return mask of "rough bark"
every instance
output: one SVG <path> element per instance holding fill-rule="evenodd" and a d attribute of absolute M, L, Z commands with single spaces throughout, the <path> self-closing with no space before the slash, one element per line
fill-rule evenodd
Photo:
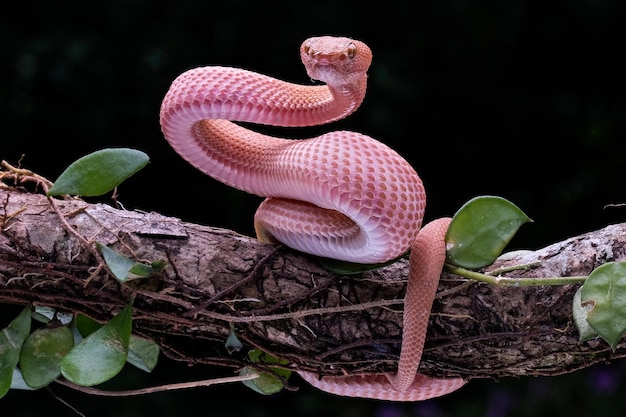
<path fill-rule="evenodd" d="M 47 305 L 104 321 L 132 301 L 134 308 L 134 332 L 157 341 L 167 356 L 189 363 L 208 363 L 237 368 L 244 364 L 246 348 L 256 347 L 288 360 L 293 368 L 332 374 L 394 370 L 401 336 L 402 301 L 408 264 L 403 260 L 378 270 L 348 277 L 332 273 L 319 266 L 315 260 L 284 247 L 271 246 L 226 230 L 191 224 L 161 214 L 119 210 L 103 204 L 91 204 L 78 199 L 55 199 L 67 224 L 63 224 L 44 195 L 17 187 L 0 187 L 0 303 Z M 494 378 L 525 375 L 557 375 L 626 355 L 622 344 L 614 353 L 601 339 L 580 343 L 572 321 L 571 304 L 577 285 L 518 287 L 480 284 L 443 272 L 431 319 L 426 350 L 420 370 L 430 375 L 460 375 L 467 378 Z M 501 257 L 489 270 L 526 263 L 534 268 L 508 274 L 529 277 L 585 276 L 603 263 L 626 259 L 626 224 L 617 224 L 531 252 L 517 252 Z M 165 260 L 168 266 L 160 275 L 121 284 L 104 269 L 93 245 L 97 241 L 138 260 Z M 223 345 L 232 327 L 246 347 L 240 353 L 229 354 Z"/>

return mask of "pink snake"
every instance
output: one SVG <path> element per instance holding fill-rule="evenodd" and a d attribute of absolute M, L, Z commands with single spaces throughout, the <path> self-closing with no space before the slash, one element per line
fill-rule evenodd
<path fill-rule="evenodd" d="M 255 213 L 255 229 L 260 240 L 280 243 L 306 253 L 357 263 L 377 263 L 394 259 L 410 249 L 410 273 L 404 302 L 403 335 L 397 374 L 320 377 L 313 373 L 299 372 L 303 379 L 321 390 L 339 395 L 397 401 L 425 400 L 452 392 L 465 384 L 462 378 L 434 379 L 417 373 L 422 354 L 431 307 L 445 258 L 445 235 L 450 219 L 436 220 L 421 228 L 426 199 L 421 179 L 408 162 L 387 146 L 365 135 L 348 131 L 335 131 L 310 139 L 297 141 L 262 135 L 231 122 L 236 121 L 282 126 L 308 126 L 326 123 L 346 117 L 360 105 L 365 95 L 368 69 L 373 59 L 369 47 L 358 40 L 325 36 L 307 39 L 300 48 L 300 55 L 309 76 L 327 84 L 314 86 L 297 85 L 241 69 L 226 67 L 205 67 L 188 70 L 173 82 L 162 103 L 160 121 L 164 135 L 174 149 L 187 161 L 204 173 L 228 185 L 266 198 Z"/>

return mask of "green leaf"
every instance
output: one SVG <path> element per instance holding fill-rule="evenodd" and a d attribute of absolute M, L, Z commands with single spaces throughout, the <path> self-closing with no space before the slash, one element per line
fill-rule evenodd
<path fill-rule="evenodd" d="M 590 325 L 587 319 L 589 311 L 594 307 L 590 304 L 584 305 L 582 303 L 582 285 L 576 292 L 573 298 L 573 303 L 572 308 L 573 314 L 573 318 L 579 332 L 579 342 L 583 342 L 587 340 L 592 339 L 598 336 L 598 334 Z"/>
<path fill-rule="evenodd" d="M 102 327 L 102 324 L 98 322 L 87 316 L 81 314 L 77 314 L 75 322 L 75 326 L 82 337 L 86 337 L 88 336 L 97 330 Z"/>
<path fill-rule="evenodd" d="M 254 379 L 243 381 L 244 385 L 256 392 L 265 395 L 271 395 L 280 392 L 284 387 L 281 381 L 272 374 L 264 372 L 259 372 L 253 367 L 247 366 L 240 370 L 239 375 L 242 376 L 246 376 L 251 374 L 258 373 L 259 377 Z"/>
<path fill-rule="evenodd" d="M 149 277 L 155 274 L 162 272 L 166 265 L 165 261 L 154 261 L 149 264 L 140 263 L 136 263 L 130 268 L 129 273 L 138 277 L 144 278 Z"/>
<path fill-rule="evenodd" d="M 243 381 L 243 384 L 254 391 L 264 395 L 271 395 L 281 391 L 284 387 L 284 383 L 276 376 L 280 376 L 286 379 L 291 375 L 291 371 L 282 368 L 274 367 L 269 368 L 275 373 L 263 372 L 259 372 L 253 367 L 244 367 L 239 374 L 243 376 L 253 373 L 258 373 L 259 377 L 251 380 Z M 285 365 L 288 361 L 274 357 L 257 349 L 253 349 L 247 354 L 252 363 L 278 364 Z"/>
<path fill-rule="evenodd" d="M 231 327 L 229 334 L 225 343 L 225 346 L 230 355 L 234 352 L 238 352 L 243 346 L 243 345 L 237 336 L 235 331 L 233 327 Z"/>
<path fill-rule="evenodd" d="M 132 311 L 131 306 L 127 306 L 108 322 L 85 338 L 71 350 L 67 354 L 61 361 L 61 371 L 63 376 L 70 381 L 79 385 L 90 386 L 105 382 L 119 373 L 127 360 L 130 335 L 132 326 Z"/>
<path fill-rule="evenodd" d="M 30 391 L 34 390 L 32 387 L 28 386 L 28 385 L 24 380 L 23 376 L 19 368 L 14 368 L 14 370 L 10 388 L 13 389 L 22 390 L 26 390 Z"/>
<path fill-rule="evenodd" d="M 41 323 L 48 324 L 51 320 L 55 320 L 64 325 L 71 323 L 73 319 L 73 314 L 65 312 L 58 311 L 52 307 L 42 306 L 35 306 L 32 314 L 32 318 L 37 321 Z"/>
<path fill-rule="evenodd" d="M 27 305 L 21 312 L 9 325 L 0 331 L 0 399 L 7 393 L 11 386 L 13 374 L 19 360 L 20 351 L 25 340 L 30 332 L 31 318 L 31 306 Z"/>
<path fill-rule="evenodd" d="M 512 203 L 500 197 L 490 196 L 483 196 L 474 198 L 461 207 L 454 216 L 446 235 L 447 251 L 447 262 L 468 269 L 478 269 L 494 262 L 522 224 L 532 221 L 528 216 Z"/>
<path fill-rule="evenodd" d="M 165 262 L 161 261 L 154 261 L 150 265 L 137 262 L 96 241 L 96 245 L 102 254 L 105 261 L 111 272 L 119 281 L 124 282 L 130 279 L 137 278 L 145 278 L 160 272 L 165 268 Z"/>
<path fill-rule="evenodd" d="M 129 352 L 127 362 L 146 372 L 151 372 L 157 365 L 160 349 L 158 345 L 154 341 L 132 335 L 131 334 L 129 342 Z"/>
<path fill-rule="evenodd" d="M 116 251 L 98 242 L 95 242 L 112 274 L 119 280 L 123 282 L 127 280 L 129 272 L 136 262 L 120 254 Z"/>
<path fill-rule="evenodd" d="M 33 388 L 39 388 L 47 385 L 59 376 L 61 372 L 61 360 L 65 354 L 71 350 L 74 344 L 74 339 L 71 330 L 65 326 L 51 328 L 43 328 L 35 330 L 24 342 L 20 355 L 20 367 L 24 379 L 29 386 Z"/>
<path fill-rule="evenodd" d="M 127 362 L 147 372 L 151 372 L 157 364 L 160 351 L 159 346 L 153 341 L 130 334 Z M 86 337 L 102 327 L 102 324 L 86 316 L 78 314 L 76 318 L 75 325 L 81 336 Z"/>
<path fill-rule="evenodd" d="M 48 196 L 65 195 L 96 196 L 104 194 L 112 190 L 125 180 L 147 165 L 149 158 L 145 153 L 137 150 L 125 148 L 117 148 L 115 149 L 105 149 L 91 153 L 73 162 L 56 180 L 48 192 Z"/>
<path fill-rule="evenodd" d="M 626 262 L 610 262 L 595 269 L 584 282 L 581 292 L 581 305 L 586 306 L 592 306 L 587 315 L 587 320 L 592 328 L 615 350 L 619 341 L 626 331 Z"/>

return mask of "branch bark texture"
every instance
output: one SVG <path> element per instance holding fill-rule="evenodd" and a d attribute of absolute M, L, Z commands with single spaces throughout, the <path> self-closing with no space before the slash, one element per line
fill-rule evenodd
<path fill-rule="evenodd" d="M 284 247 L 261 244 L 257 240 L 225 230 L 188 223 L 155 213 L 119 210 L 103 204 L 91 204 L 78 199 L 55 200 L 67 224 L 63 224 L 45 196 L 14 187 L 0 187 L 0 302 L 16 304 L 34 303 L 86 315 L 105 322 L 131 301 L 134 307 L 134 333 L 156 340 L 169 357 L 189 363 L 209 363 L 237 369 L 245 364 L 245 351 L 255 347 L 290 361 L 292 367 L 326 374 L 395 371 L 402 331 L 402 305 L 408 266 L 403 260 L 381 269 L 348 277 L 327 271 L 311 258 Z M 571 308 L 576 285 L 530 287 L 485 285 L 443 272 L 432 315 L 421 373 L 439 376 L 459 375 L 468 378 L 493 378 L 528 375 L 557 375 L 626 355 L 624 343 L 614 352 L 601 339 L 579 343 Z M 512 272 L 507 276 L 550 277 L 587 275 L 604 262 L 626 260 L 626 224 L 617 224 L 537 250 L 508 253 L 487 269 L 492 270 L 518 265 L 534 265 L 530 268 Z M 121 283 L 110 275 L 94 252 L 93 242 L 100 242 L 135 260 L 165 260 L 167 268 L 158 276 Z M 239 353 L 227 353 L 224 343 L 232 328 L 246 347 Z M 68 225 L 84 239 L 68 232 Z"/>

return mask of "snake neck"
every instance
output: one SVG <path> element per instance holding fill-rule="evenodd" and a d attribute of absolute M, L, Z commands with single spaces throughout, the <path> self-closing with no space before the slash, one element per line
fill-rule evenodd
<path fill-rule="evenodd" d="M 367 76 L 365 74 L 353 83 L 349 84 L 334 86 L 328 85 L 327 87 L 331 95 L 331 105 L 332 109 L 328 113 L 337 113 L 335 117 L 329 117 L 329 122 L 341 119 L 351 114 L 362 104 L 367 86 Z"/>
<path fill-rule="evenodd" d="M 363 101 L 366 88 L 367 76 L 354 77 L 348 82 L 335 85 L 321 85 L 307 86 L 287 82 L 249 71 L 230 67 L 205 67 L 190 70 L 180 75 L 172 84 L 162 103 L 160 119 L 164 135 L 176 151 L 199 170 L 226 184 L 253 194 L 268 196 L 269 190 L 263 180 L 251 185 L 240 178 L 258 178 L 268 164 L 295 143 L 291 140 L 263 135 L 231 122 L 249 122 L 268 125 L 292 127 L 317 125 L 341 119 L 355 111 Z"/>
<path fill-rule="evenodd" d="M 308 86 L 291 83 L 241 69 L 226 67 L 205 67 L 190 70 L 180 75 L 173 83 L 165 97 L 161 109 L 161 123 L 167 137 L 168 125 L 184 120 L 189 125 L 201 120 L 220 119 L 287 127 L 310 126 L 328 123 L 346 117 L 357 109 L 364 99 L 368 79 L 365 74 L 345 84 Z"/>

